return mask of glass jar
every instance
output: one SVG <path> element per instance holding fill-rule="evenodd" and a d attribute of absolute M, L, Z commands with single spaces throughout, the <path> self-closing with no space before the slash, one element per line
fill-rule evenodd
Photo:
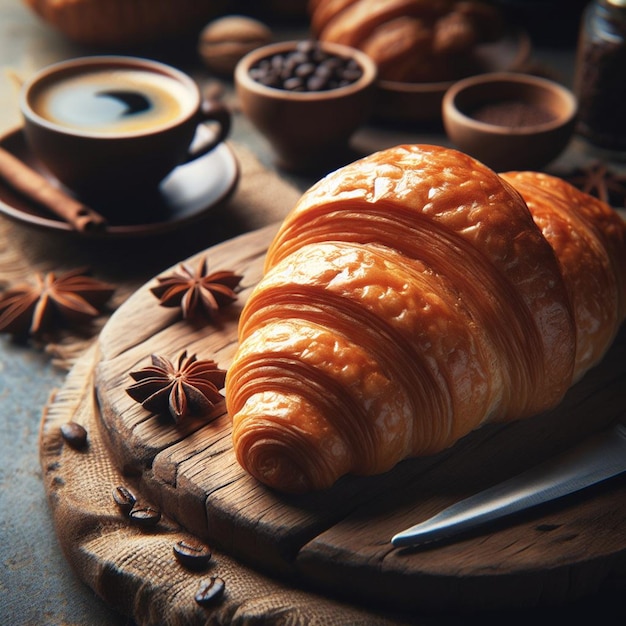
<path fill-rule="evenodd" d="M 626 0 L 595 0 L 588 5 L 583 13 L 578 46 L 574 89 L 579 100 L 578 132 L 592 144 L 601 148 L 626 155 Z"/>

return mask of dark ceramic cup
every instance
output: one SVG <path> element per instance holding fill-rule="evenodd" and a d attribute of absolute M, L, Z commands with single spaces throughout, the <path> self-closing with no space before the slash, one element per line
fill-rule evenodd
<path fill-rule="evenodd" d="M 52 174 L 68 188 L 84 197 L 137 194 L 153 190 L 176 167 L 207 154 L 229 135 L 231 118 L 228 110 L 220 104 L 203 102 L 198 86 L 192 78 L 173 67 L 149 60 L 124 56 L 93 56 L 74 59 L 54 64 L 41 70 L 23 85 L 20 96 L 20 106 L 24 121 L 25 136 L 33 153 Z M 211 131 L 196 134 L 200 125 L 205 124 Z"/>

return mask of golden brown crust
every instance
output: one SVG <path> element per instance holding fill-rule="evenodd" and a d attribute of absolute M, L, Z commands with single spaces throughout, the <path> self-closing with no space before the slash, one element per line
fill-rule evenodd
<path fill-rule="evenodd" d="M 436 15 L 440 10 L 440 5 L 449 3 L 444 0 L 385 0 L 360 0 L 351 4 L 337 14 L 333 15 L 322 29 L 320 35 L 320 39 L 357 47 L 376 27 L 385 22 L 403 16 L 414 16 L 428 18 L 432 15 Z"/>
<path fill-rule="evenodd" d="M 319 37 L 322 29 L 330 20 L 333 16 L 338 14 L 343 11 L 352 4 L 359 0 L 310 0 L 308 10 L 310 16 L 311 28 L 312 32 L 315 36 Z"/>
<path fill-rule="evenodd" d="M 300 246 L 333 237 L 357 238 L 364 237 L 390 247 L 395 247 L 414 259 L 427 254 L 429 263 L 442 265 L 434 269 L 441 273 L 464 272 L 463 258 L 478 249 L 481 253 L 474 262 L 481 263 L 485 257 L 489 265 L 482 267 L 479 298 L 487 281 L 498 291 L 514 292 L 506 299 L 514 322 L 503 341 L 514 341 L 511 358 L 525 354 L 530 371 L 539 365 L 531 354 L 535 352 L 552 354 L 551 362 L 545 364 L 545 372 L 535 371 L 530 378 L 515 383 L 528 405 L 525 411 L 534 411 L 534 402 L 543 406 L 560 398 L 567 387 L 567 363 L 571 355 L 568 347 L 573 329 L 566 293 L 554 253 L 535 226 L 524 202 L 494 172 L 463 153 L 434 146 L 400 146 L 369 156 L 329 175 L 306 193 L 286 221 L 267 255 L 267 268 Z M 496 308 L 497 302 L 484 301 L 482 315 L 490 323 L 506 313 Z M 458 250 L 457 267 L 449 262 L 451 244 Z M 395 229 L 387 223 L 390 213 L 395 221 L 403 220 L 402 228 Z M 536 280 L 528 282 L 528 266 L 537 266 Z M 520 326 L 515 324 L 525 311 L 531 317 Z M 437 256 L 442 247 L 433 248 L 432 240 L 447 248 Z M 554 315 L 558 315 L 558 334 L 554 332 Z"/>
<path fill-rule="evenodd" d="M 241 465 L 263 482 L 284 492 L 327 488 L 345 473 L 371 474 L 385 471 L 405 457 L 437 452 L 487 421 L 520 419 L 555 406 L 575 379 L 601 358 L 625 315 L 626 246 L 623 222 L 606 206 L 557 179 L 534 173 L 511 173 L 500 176 L 463 153 L 436 146 L 400 146 L 368 156 L 327 176 L 306 192 L 285 220 L 266 256 L 266 274 L 247 302 L 240 319 L 240 346 L 227 378 L 226 397 L 233 424 L 234 447 Z"/>
<path fill-rule="evenodd" d="M 522 194 L 537 224 L 557 255 L 572 304 L 577 330 L 577 349 L 574 380 L 578 379 L 594 364 L 598 362 L 610 345 L 626 312 L 624 276 L 626 276 L 626 248 L 623 222 L 615 212 L 603 202 L 584 193 L 559 178 L 542 173 L 530 172 L 510 172 L 500 175 Z"/>
<path fill-rule="evenodd" d="M 478 0 L 311 0 L 309 7 L 312 32 L 322 40 L 344 44 L 359 48 L 368 53 L 379 66 L 379 74 L 382 79 L 409 82 L 430 82 L 447 81 L 465 75 L 473 65 L 472 56 L 474 47 L 480 43 L 494 40 L 502 36 L 505 24 L 499 10 Z M 428 47 L 424 46 L 428 34 Z"/>
<path fill-rule="evenodd" d="M 389 80 L 402 81 L 419 79 L 426 81 L 438 79 L 443 73 L 443 69 L 431 53 L 433 36 L 432 29 L 421 20 L 413 17 L 404 16 L 386 22 L 375 28 L 371 34 L 362 41 L 360 45 L 362 50 L 377 62 L 379 74 Z"/>
<path fill-rule="evenodd" d="M 479 40 L 478 32 L 471 20 L 461 13 L 454 12 L 442 17 L 437 22 L 434 29 L 433 44 L 432 48 L 435 55 L 446 55 L 461 54 L 470 50 Z"/>

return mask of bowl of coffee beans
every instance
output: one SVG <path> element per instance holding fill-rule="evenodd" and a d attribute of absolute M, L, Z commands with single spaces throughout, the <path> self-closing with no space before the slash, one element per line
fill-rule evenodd
<path fill-rule="evenodd" d="M 235 70 L 235 86 L 241 109 L 258 131 L 264 135 L 274 149 L 278 166 L 293 171 L 321 171 L 335 167 L 342 156 L 348 153 L 350 138 L 359 126 L 363 124 L 372 112 L 376 90 L 377 69 L 375 63 L 361 51 L 342 45 L 306 40 L 275 43 L 256 49 L 240 60 Z"/>
<path fill-rule="evenodd" d="M 564 150 L 572 137 L 577 113 L 577 100 L 571 91 L 557 82 L 537 76 L 515 73 L 502 72 L 484 74 L 460 80 L 450 87 L 444 96 L 442 107 L 444 127 L 448 137 L 456 147 L 497 171 L 518 170 L 540 170 L 557 158 Z"/>

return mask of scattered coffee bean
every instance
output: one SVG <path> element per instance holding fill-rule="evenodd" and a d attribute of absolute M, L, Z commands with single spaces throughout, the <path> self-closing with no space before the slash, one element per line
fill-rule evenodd
<path fill-rule="evenodd" d="M 175 543 L 173 548 L 174 554 L 178 561 L 186 568 L 194 570 L 198 570 L 206 568 L 211 558 L 212 554 L 210 548 L 206 545 L 199 542 L 182 540 Z"/>
<path fill-rule="evenodd" d="M 298 43 L 295 50 L 285 53 L 279 53 L 263 59 L 250 69 L 250 76 L 256 81 L 266 86 L 297 92 L 324 91 L 346 86 L 359 80 L 363 72 L 361 67 L 355 60 L 324 51 L 319 42 L 306 40 Z"/>
<path fill-rule="evenodd" d="M 217 602 L 223 595 L 225 588 L 225 582 L 222 578 L 214 576 L 208 580 L 201 583 L 194 597 L 195 601 L 200 605 L 205 606 Z"/>
<path fill-rule="evenodd" d="M 136 498 L 132 492 L 127 488 L 123 486 L 116 486 L 112 492 L 113 498 L 123 514 L 127 516 L 129 515 L 136 503 Z"/>
<path fill-rule="evenodd" d="M 129 519 L 135 524 L 144 528 L 150 528 L 155 526 L 160 520 L 161 516 L 161 512 L 149 506 L 137 506 L 136 504 L 129 514 Z"/>
<path fill-rule="evenodd" d="M 63 424 L 62 424 L 60 428 L 62 436 L 67 443 L 72 447 L 76 449 L 80 449 L 84 448 L 87 442 L 87 431 L 83 426 L 75 422 L 68 422 Z"/>

